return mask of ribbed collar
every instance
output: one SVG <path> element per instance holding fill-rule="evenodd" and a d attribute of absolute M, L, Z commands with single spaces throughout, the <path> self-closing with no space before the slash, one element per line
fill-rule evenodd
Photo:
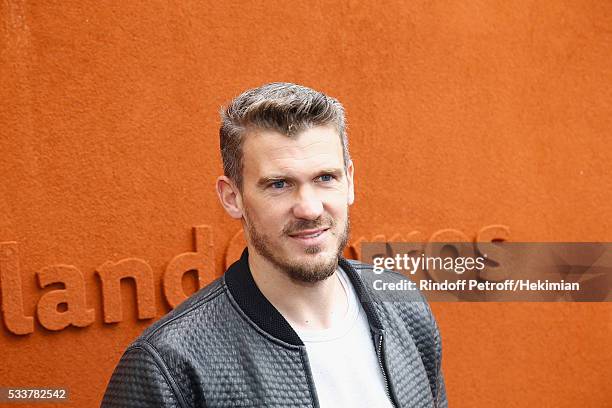
<path fill-rule="evenodd" d="M 287 321 L 263 294 L 257 286 L 254 280 L 248 264 L 248 250 L 245 248 L 239 260 L 232 264 L 224 274 L 224 279 L 230 293 L 244 313 L 259 327 L 269 334 L 287 343 L 299 346 L 303 345 L 302 341 Z M 351 264 L 343 258 L 339 258 L 338 264 L 346 273 L 354 287 L 368 318 L 371 327 L 376 330 L 382 330 L 381 322 L 372 305 L 372 301 L 364 286 L 358 274 Z"/>

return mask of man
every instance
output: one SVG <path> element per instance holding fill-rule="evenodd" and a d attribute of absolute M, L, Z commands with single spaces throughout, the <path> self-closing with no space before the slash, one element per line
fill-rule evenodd
<path fill-rule="evenodd" d="M 220 279 L 198 292 L 145 331 L 125 352 L 109 383 L 102 407 L 443 407 L 447 405 L 440 364 L 441 350 L 438 330 L 428 305 L 417 291 L 392 300 L 373 290 L 371 267 L 341 258 L 349 233 L 348 207 L 354 202 L 354 167 L 349 155 L 343 106 L 335 99 L 309 88 L 287 83 L 273 83 L 242 93 L 223 111 L 220 134 L 224 173 L 215 184 L 221 204 L 232 218 L 241 219 L 248 248 Z M 404 279 L 400 274 L 386 272 L 374 278 L 394 282 Z"/>

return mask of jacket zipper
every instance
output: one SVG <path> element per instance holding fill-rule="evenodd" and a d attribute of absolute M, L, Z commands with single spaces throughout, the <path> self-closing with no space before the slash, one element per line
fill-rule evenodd
<path fill-rule="evenodd" d="M 390 402 L 393 407 L 397 407 L 391 395 L 391 393 L 388 379 L 385 366 L 383 360 L 382 345 L 383 347 L 383 336 L 382 332 L 377 334 L 378 339 L 377 350 L 377 355 L 379 364 L 383 377 L 385 387 L 385 391 Z"/>
<path fill-rule="evenodd" d="M 391 404 L 395 408 L 397 406 L 392 396 L 385 366 L 383 359 L 383 350 L 382 352 L 383 344 L 383 332 L 382 332 L 376 334 L 377 338 L 377 355 L 379 364 L 383 377 L 385 386 L 385 390 Z M 436 408 L 439 406 L 439 391 L 435 398 L 433 401 L 433 407 Z M 439 387 L 436 382 L 436 388 Z"/>

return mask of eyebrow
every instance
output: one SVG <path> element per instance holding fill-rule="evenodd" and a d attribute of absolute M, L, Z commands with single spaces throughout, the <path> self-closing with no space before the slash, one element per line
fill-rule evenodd
<path fill-rule="evenodd" d="M 256 183 L 257 187 L 261 188 L 265 188 L 270 184 L 279 181 L 295 181 L 295 178 L 287 175 L 277 174 L 273 174 L 273 175 L 261 177 Z M 338 180 L 342 179 L 345 171 L 341 168 L 327 168 L 319 171 L 315 177 L 328 174 L 333 176 Z"/>

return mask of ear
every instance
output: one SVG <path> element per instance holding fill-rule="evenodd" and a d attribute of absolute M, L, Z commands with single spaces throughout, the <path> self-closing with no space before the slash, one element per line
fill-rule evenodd
<path fill-rule="evenodd" d="M 355 196 L 354 195 L 354 166 L 352 161 L 350 161 L 347 167 L 346 174 L 347 172 L 348 190 L 348 200 L 347 198 L 348 205 L 352 205 L 354 201 Z"/>
<path fill-rule="evenodd" d="M 243 215 L 243 207 L 241 194 L 236 185 L 227 176 L 218 176 L 216 183 L 216 190 L 221 204 L 230 216 L 235 219 L 241 219 Z"/>

